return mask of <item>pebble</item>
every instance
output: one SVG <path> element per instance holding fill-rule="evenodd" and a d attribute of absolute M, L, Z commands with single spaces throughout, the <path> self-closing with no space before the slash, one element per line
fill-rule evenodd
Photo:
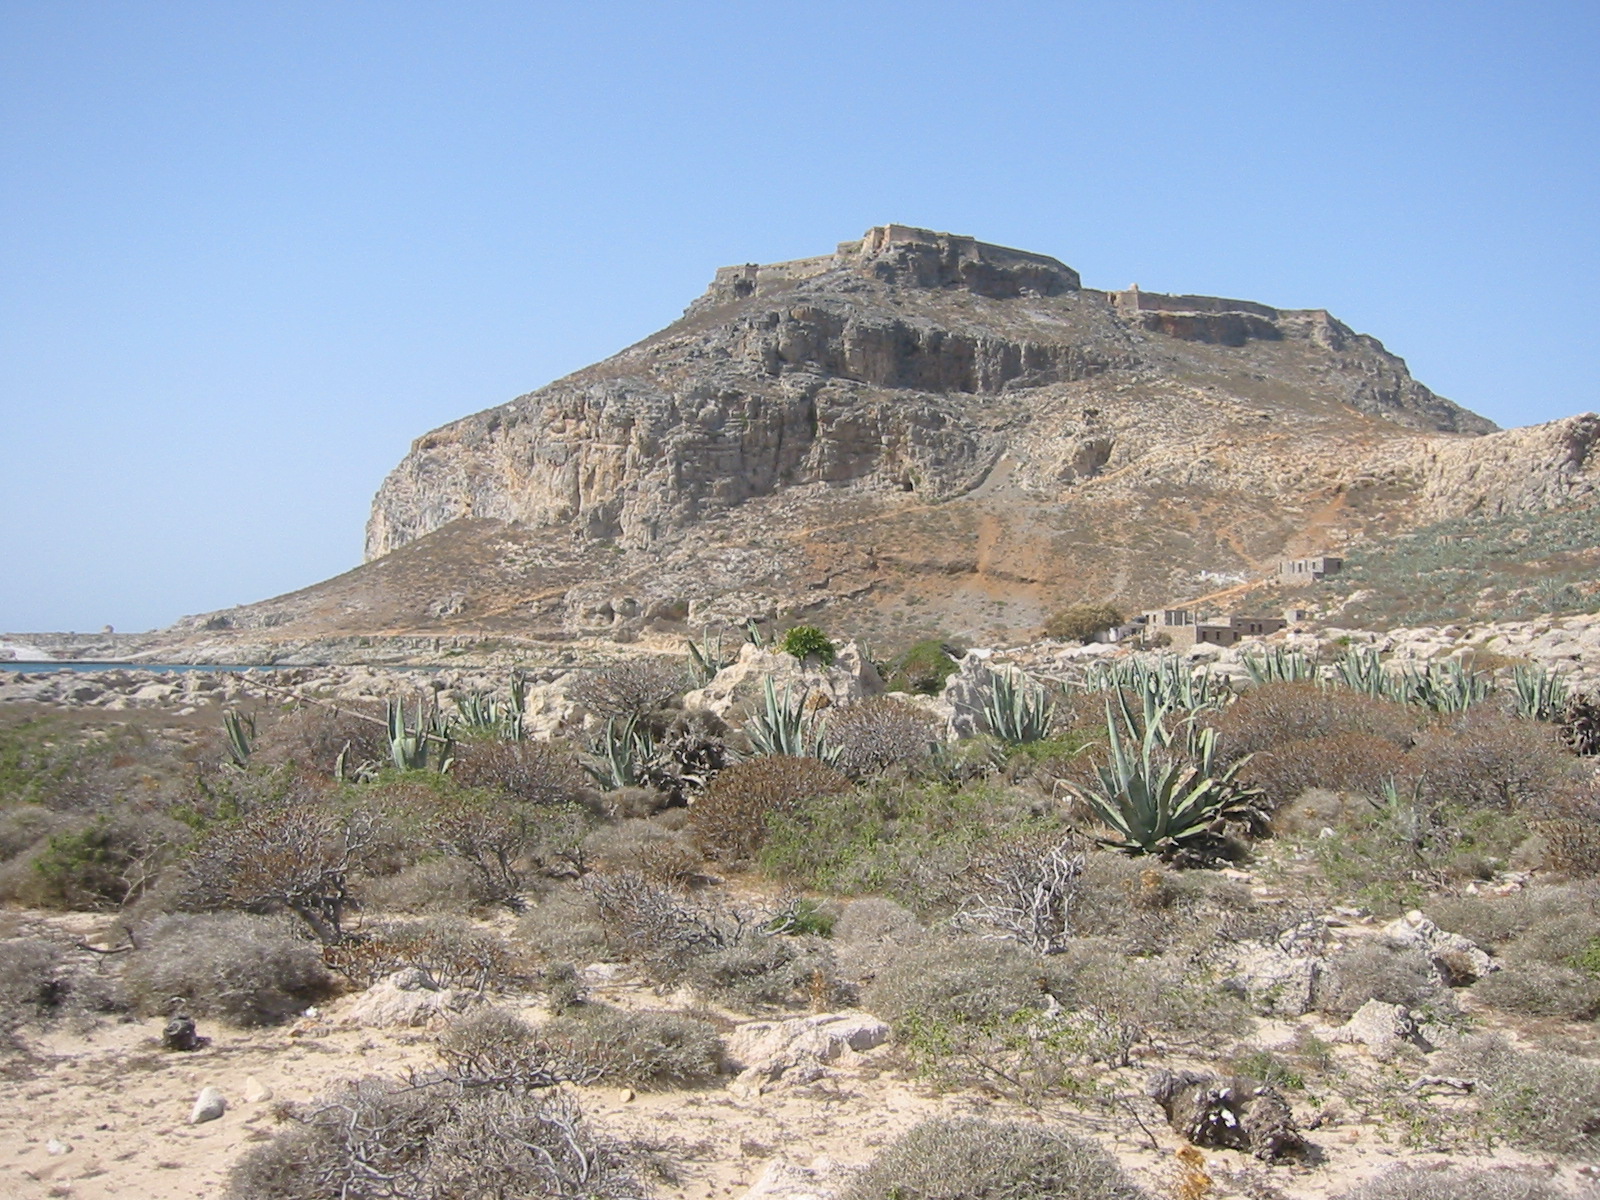
<path fill-rule="evenodd" d="M 63 1156 L 70 1152 L 71 1146 L 58 1139 L 52 1137 L 46 1144 L 46 1151 L 49 1156 Z"/>
<path fill-rule="evenodd" d="M 195 1125 L 220 1118 L 226 1112 L 226 1102 L 218 1088 L 207 1086 L 200 1091 L 189 1119 L 189 1124 Z"/>
<path fill-rule="evenodd" d="M 273 1098 L 273 1092 L 271 1088 L 265 1085 L 256 1077 L 252 1075 L 247 1078 L 243 1094 L 245 1101 L 249 1103 L 260 1103 Z"/>

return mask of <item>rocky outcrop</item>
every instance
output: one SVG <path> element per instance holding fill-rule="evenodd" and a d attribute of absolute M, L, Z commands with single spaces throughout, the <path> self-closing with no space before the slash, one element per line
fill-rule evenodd
<path fill-rule="evenodd" d="M 962 400 L 1105 382 L 1107 395 L 1085 392 L 1081 407 L 1100 408 L 1129 383 L 1167 396 L 1225 363 L 1174 363 L 1161 346 L 1168 339 L 1215 346 L 1224 354 L 1253 341 L 1282 343 L 1296 372 L 1320 371 L 1323 383 L 1295 382 L 1310 401 L 1332 401 L 1421 428 L 1454 430 L 1490 427 L 1411 381 L 1402 361 L 1328 318 L 1224 301 L 1253 311 L 1130 311 L 1104 294 L 1082 289 L 1076 272 L 1052 258 L 902 226 L 883 226 L 827 257 L 788 264 L 726 268 L 676 325 L 606 361 L 496 409 L 457 421 L 420 438 L 377 494 L 368 531 L 368 557 L 377 557 L 462 517 L 497 519 L 636 546 L 658 545 L 710 514 L 786 488 L 816 484 L 845 485 L 939 501 L 978 489 L 1003 452 L 1025 461 L 1042 432 L 1031 418 L 1060 423 L 1038 395 L 1020 410 Z"/>
<path fill-rule="evenodd" d="M 1419 507 L 1431 519 L 1549 509 L 1576 503 L 1593 502 L 1600 484 L 1600 455 L 1595 452 L 1600 439 L 1600 415 L 1587 413 L 1544 424 L 1503 431 L 1477 440 L 1430 442 L 1420 457 Z"/>
<path fill-rule="evenodd" d="M 833 1067 L 846 1065 L 862 1054 L 885 1044 L 890 1039 L 890 1026 L 872 1015 L 859 1012 L 840 1012 L 776 1021 L 752 1021 L 735 1028 L 727 1038 L 728 1055 L 741 1072 L 729 1087 L 733 1094 L 745 1099 L 754 1099 L 778 1086 L 789 1087 L 812 1084 L 829 1075 Z"/>

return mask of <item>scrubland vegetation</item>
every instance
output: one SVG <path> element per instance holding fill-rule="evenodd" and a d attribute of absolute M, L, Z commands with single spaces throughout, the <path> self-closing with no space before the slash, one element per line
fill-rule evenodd
<path fill-rule="evenodd" d="M 200 738 L 12 720 L 0 733 L 0 897 L 15 907 L 105 912 L 120 933 L 112 955 L 37 930 L 0 941 L 0 1030 L 25 1054 L 22 1030 L 128 1012 L 267 1026 L 402 971 L 485 998 L 438 1033 L 434 1068 L 408 1078 L 360 1078 L 314 1103 L 285 1106 L 281 1131 L 236 1164 L 235 1197 L 643 1195 L 671 1164 L 586 1122 L 565 1083 L 677 1090 L 721 1087 L 730 1071 L 722 1035 L 739 1019 L 863 1008 L 893 1026 L 895 1067 L 930 1089 L 973 1089 L 1014 1108 L 1020 1119 L 940 1119 L 910 1128 L 843 1187 L 849 1197 L 1133 1197 L 1146 1194 L 1092 1139 L 1020 1117 L 1047 1104 L 1069 1104 L 1108 1129 L 1151 1122 L 1142 1073 L 1163 1062 L 1268 1089 L 1309 1120 L 1371 1118 L 1411 1147 L 1459 1150 L 1508 1145 L 1576 1161 L 1600 1153 L 1600 791 L 1583 728 L 1595 706 L 1531 677 L 1439 670 L 1400 675 L 1373 660 L 1320 665 L 1282 654 L 1253 663 L 1254 684 L 1237 691 L 1170 658 L 1095 668 L 1069 688 L 995 671 L 966 740 L 946 741 L 943 714 L 921 702 L 955 667 L 939 642 L 898 656 L 885 672 L 909 694 L 822 709 L 772 688 L 733 724 L 681 705 L 696 678 L 673 660 L 642 659 L 591 673 L 572 692 L 591 716 L 584 742 L 528 739 L 518 690 L 373 709 L 315 704 L 251 712 Z M 1299 1013 L 1241 966 L 1249 952 L 1315 959 L 1302 1005 L 1334 1026 L 1374 1001 L 1402 1006 L 1423 1032 L 1362 1068 L 1307 1031 L 1265 1050 L 1249 1039 L 1260 1018 Z M 1400 1169 L 1347 1193 L 1349 1200 L 1542 1200 L 1566 1193 L 1516 1172 Z M 622 963 L 675 1002 L 670 1011 L 623 1012 L 587 995 L 584 967 Z M 1415 909 L 1495 957 L 1492 971 L 1381 933 L 1382 922 Z M 783 647 L 802 659 L 831 660 L 834 644 L 815 630 Z M 549 1018 L 532 1024 L 504 1002 L 539 997 Z M 709 640 L 693 656 L 702 668 L 719 662 Z"/>

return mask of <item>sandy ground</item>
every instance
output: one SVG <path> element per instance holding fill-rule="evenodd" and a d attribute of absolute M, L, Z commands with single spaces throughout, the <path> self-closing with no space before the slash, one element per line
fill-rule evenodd
<path fill-rule="evenodd" d="M 160 1019 L 104 1023 L 86 1032 L 62 1029 L 30 1036 L 31 1060 L 14 1060 L 0 1087 L 0 1197 L 72 1197 L 87 1200 L 180 1200 L 218 1197 L 230 1164 L 245 1149 L 272 1136 L 276 1102 L 310 1100 L 340 1080 L 367 1074 L 394 1074 L 432 1062 L 432 1034 L 425 1030 L 377 1030 L 338 1023 L 355 998 L 345 997 L 312 1018 L 277 1029 L 242 1031 L 205 1021 L 212 1044 L 193 1054 L 166 1053 L 159 1045 Z M 1174 1195 L 1179 1142 L 1148 1107 L 1136 1120 L 1054 1105 L 1040 1112 L 969 1090 L 941 1093 L 906 1073 L 893 1047 L 884 1047 L 810 1086 L 742 1100 L 724 1088 L 640 1094 L 612 1087 L 576 1089 L 588 1114 L 617 1136 L 642 1138 L 677 1162 L 676 1176 L 659 1184 L 664 1198 L 715 1200 L 742 1195 L 771 1163 L 859 1165 L 893 1137 L 928 1115 L 1020 1116 L 1075 1128 L 1109 1147 L 1156 1196 Z M 1207 1151 L 1206 1168 L 1216 1181 L 1211 1196 L 1322 1200 L 1397 1162 L 1441 1162 L 1446 1156 L 1408 1151 L 1400 1131 L 1333 1102 L 1319 1113 L 1295 1098 L 1320 1162 L 1310 1166 L 1264 1166 L 1239 1153 Z M 197 1094 L 203 1086 L 219 1087 L 230 1105 L 222 1119 L 195 1126 L 186 1123 Z M 1456 1159 L 1486 1164 L 1535 1164 L 1573 1182 L 1577 1163 L 1558 1168 L 1518 1154 L 1499 1151 Z M 1111 1076 L 1117 1092 L 1137 1094 L 1146 1070 L 1138 1066 Z M 645 988 L 604 999 L 654 1007 L 665 1002 Z M 1384 1069 L 1353 1048 L 1340 1049 L 1350 1071 Z M 1293 1031 L 1292 1023 L 1265 1023 L 1259 1036 L 1272 1041 Z M 272 1097 L 248 1101 L 251 1080 L 272 1091 Z"/>

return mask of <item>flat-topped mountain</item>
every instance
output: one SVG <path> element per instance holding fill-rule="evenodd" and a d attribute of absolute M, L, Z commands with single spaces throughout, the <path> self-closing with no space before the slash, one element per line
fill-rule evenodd
<path fill-rule="evenodd" d="M 1412 380 L 1403 360 L 1322 310 L 1288 310 L 1223 298 L 1084 288 L 1076 271 L 1051 257 L 891 224 L 816 259 L 723 268 L 678 322 L 609 358 L 529 394 L 424 434 L 384 482 L 372 506 L 364 567 L 302 592 L 206 619 L 212 628 L 273 629 L 282 636 L 473 631 L 554 636 L 822 611 L 882 638 L 936 631 L 986 638 L 1027 631 L 1049 610 L 1074 599 L 1111 599 L 1132 606 L 1203 591 L 1206 578 L 1268 570 L 1279 555 L 1322 551 L 1371 535 L 1484 508 L 1541 508 L 1590 495 L 1596 421 L 1582 418 L 1506 433 Z"/>

